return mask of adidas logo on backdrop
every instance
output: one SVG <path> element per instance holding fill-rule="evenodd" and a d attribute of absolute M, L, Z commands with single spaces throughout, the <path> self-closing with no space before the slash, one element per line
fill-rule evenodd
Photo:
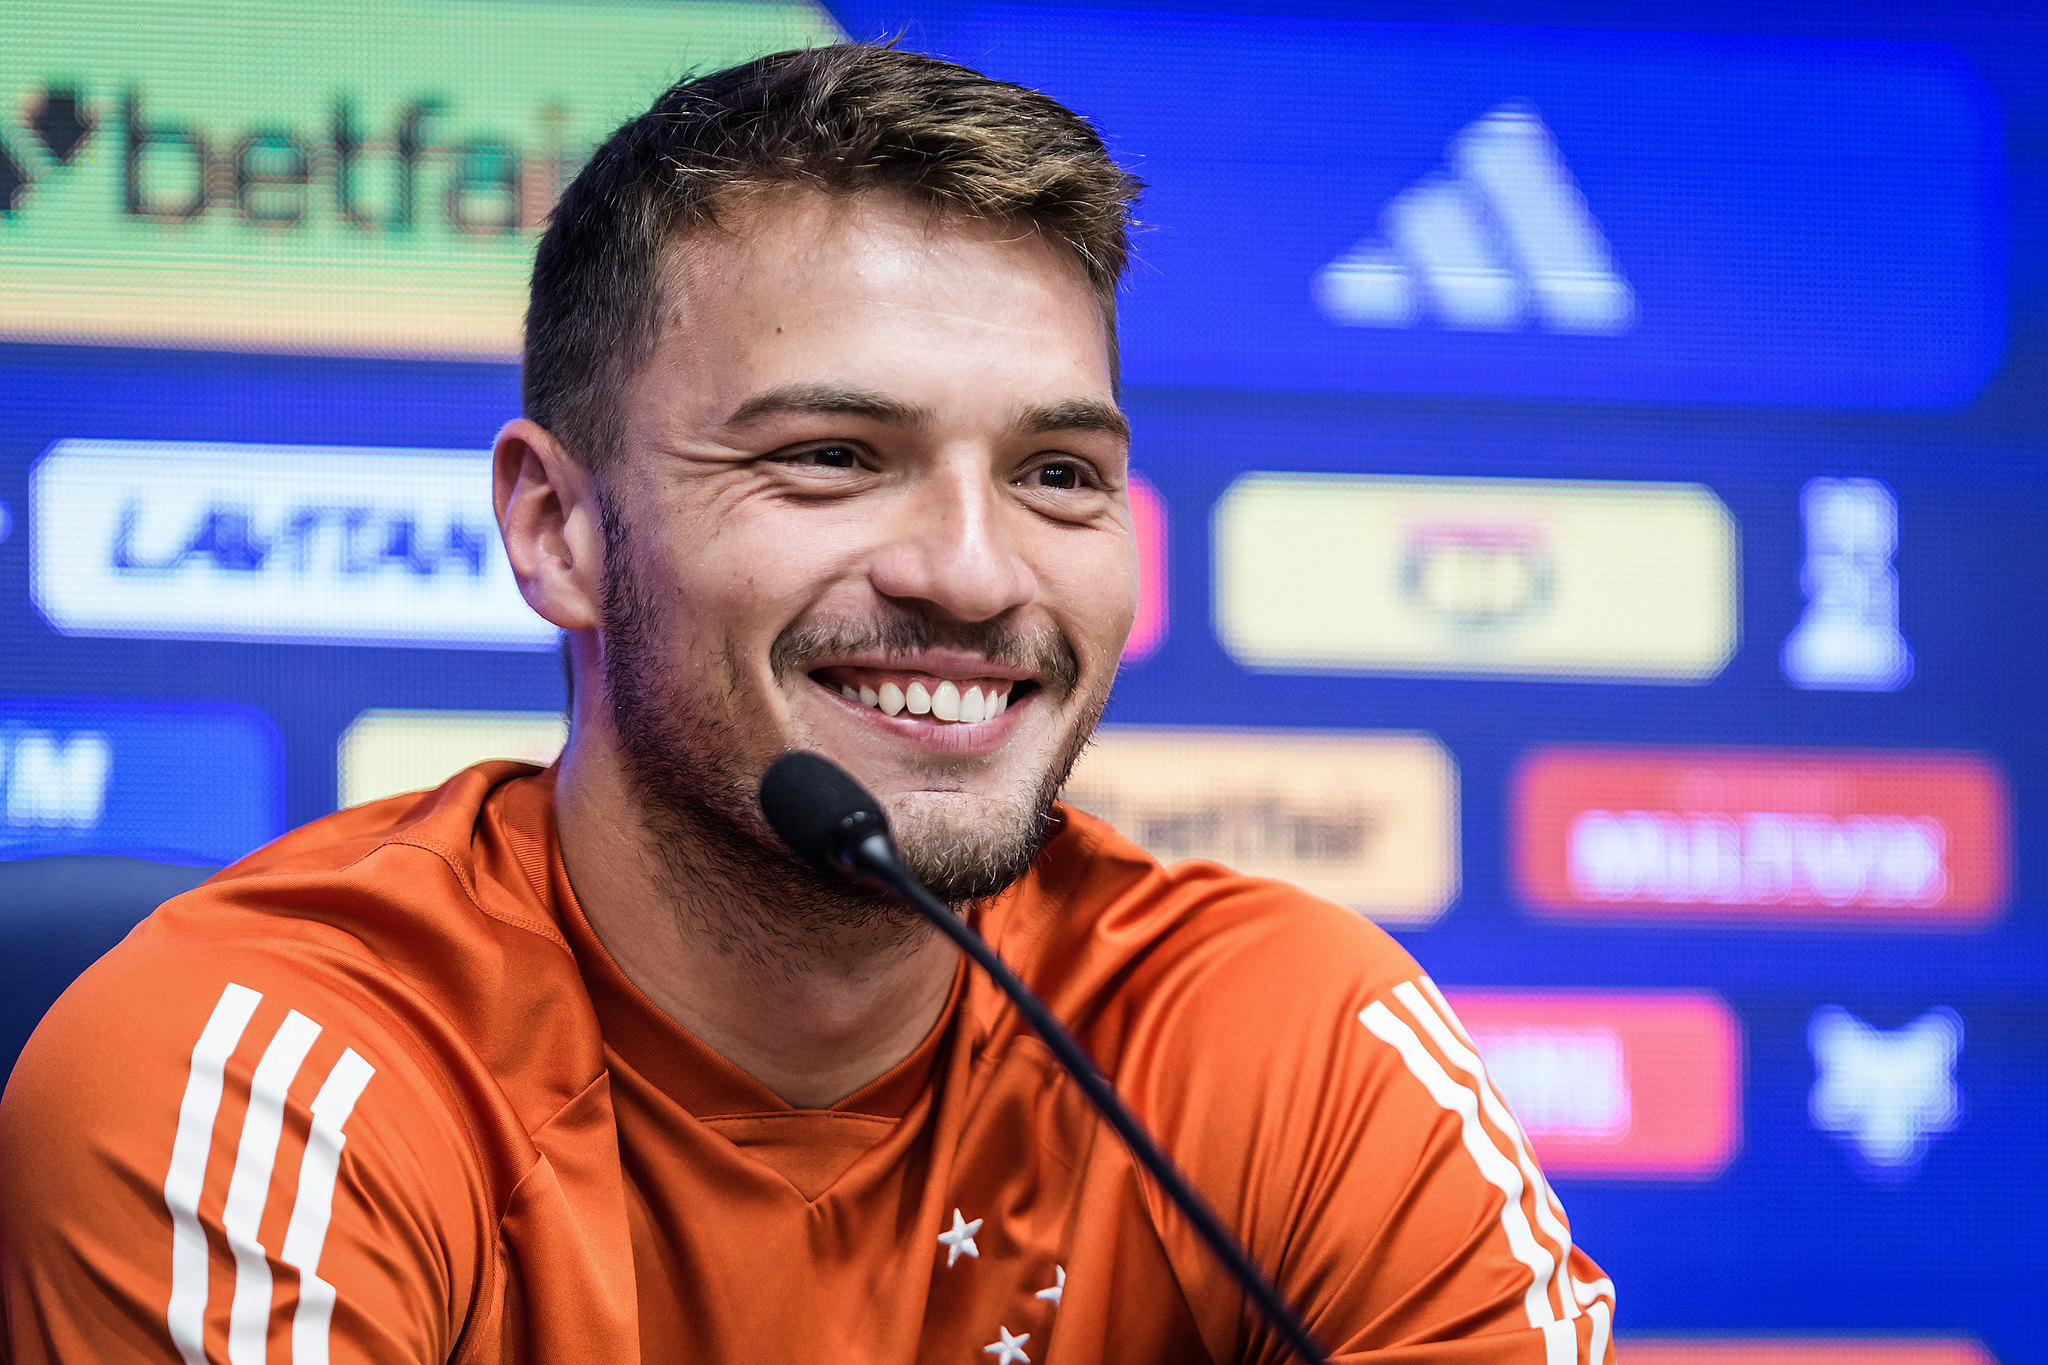
<path fill-rule="evenodd" d="M 1512 103 L 1496 108 L 1461 131 L 1450 145 L 1447 165 L 1399 193 L 1382 212 L 1381 235 L 1362 242 L 1318 272 L 1311 286 L 1316 305 L 1331 320 L 1344 325 L 1404 328 L 1434 324 L 1450 330 L 1507 331 L 1538 327 L 1561 333 L 1611 335 L 1627 332 L 1635 316 L 1634 297 L 1545 125 L 1531 107 Z"/>

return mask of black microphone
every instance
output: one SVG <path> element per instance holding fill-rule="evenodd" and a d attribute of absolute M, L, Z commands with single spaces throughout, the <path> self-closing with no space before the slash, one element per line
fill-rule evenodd
<path fill-rule="evenodd" d="M 1076 1083 L 1243 1289 L 1244 1293 L 1299 1359 L 1311 1365 L 1327 1365 L 1326 1358 L 1306 1327 L 1231 1232 L 1153 1140 L 1088 1054 L 1045 1005 L 1014 973 L 980 934 L 921 884 L 903 864 L 879 804 L 844 770 L 817 753 L 794 751 L 770 765 L 760 785 L 760 806 L 771 828 L 801 860 L 826 875 L 861 880 L 913 906 L 980 965 L 1008 997 Z"/>

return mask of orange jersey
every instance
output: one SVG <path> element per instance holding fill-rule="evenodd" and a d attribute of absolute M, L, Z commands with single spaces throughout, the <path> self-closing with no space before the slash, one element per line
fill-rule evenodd
<path fill-rule="evenodd" d="M 533 1362 L 537 1365 L 786 1361 L 1019 1365 L 1286 1360 L 1236 1288 L 992 986 L 964 970 L 932 1036 L 892 1072 L 828 1110 L 794 1110 L 662 1015 L 615 967 L 577 908 L 554 839 L 552 774 L 503 763 L 472 768 L 429 796 L 391 799 L 310 824 L 159 910 L 67 992 L 32 1039 L 0 1103 L 0 1360 L 86 1362 Z M 1069 810 L 1027 878 L 980 913 L 982 930 L 1099 1060 L 1125 1097 L 1339 1360 L 1600 1365 L 1610 1359 L 1611 1287 L 1571 1240 L 1565 1218 L 1447 1005 L 1406 954 L 1370 922 L 1291 888 L 1201 864 L 1166 869 L 1094 818 Z"/>

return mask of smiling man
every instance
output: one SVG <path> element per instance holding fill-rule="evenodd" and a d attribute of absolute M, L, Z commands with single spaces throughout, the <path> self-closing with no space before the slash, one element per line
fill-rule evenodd
<path fill-rule="evenodd" d="M 829 754 L 882 798 L 913 870 L 981 928 L 1078 1035 L 1338 1360 L 1546 1365 L 1610 1359 L 1611 1289 L 1585 1255 L 1442 995 L 1383 933 L 1341 908 L 1206 864 L 1167 869 L 1055 795 L 1103 709 L 1136 603 L 1125 424 L 1116 402 L 1114 305 L 1134 189 L 1085 122 L 1042 96 L 899 50 L 854 45 L 778 55 L 675 87 L 599 149 L 560 204 L 539 252 L 527 328 L 526 415 L 500 433 L 494 468 L 503 539 L 527 601 L 568 634 L 572 738 L 554 769 L 487 763 L 439 788 L 316 821 L 164 907 L 65 995 L 22 1057 L 0 1108 L 0 1361 L 305 1362 L 1238 1362 L 1286 1358 L 1226 1276 L 994 991 L 916 917 L 796 863 L 765 828 L 754 800 L 765 767 L 792 748 Z"/>

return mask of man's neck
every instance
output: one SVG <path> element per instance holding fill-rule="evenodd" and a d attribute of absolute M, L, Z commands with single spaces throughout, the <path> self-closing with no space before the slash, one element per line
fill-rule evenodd
<path fill-rule="evenodd" d="M 827 930 L 799 925 L 787 906 L 763 904 L 762 895 L 719 869 L 722 860 L 686 846 L 700 831 L 654 835 L 627 780 L 615 764 L 572 748 L 564 757 L 557 784 L 557 820 L 565 867 L 590 925 L 623 973 L 671 1019 L 796 1108 L 825 1108 L 882 1076 L 917 1048 L 941 1015 L 954 977 L 958 950 L 926 927 L 887 920 L 862 929 Z"/>

